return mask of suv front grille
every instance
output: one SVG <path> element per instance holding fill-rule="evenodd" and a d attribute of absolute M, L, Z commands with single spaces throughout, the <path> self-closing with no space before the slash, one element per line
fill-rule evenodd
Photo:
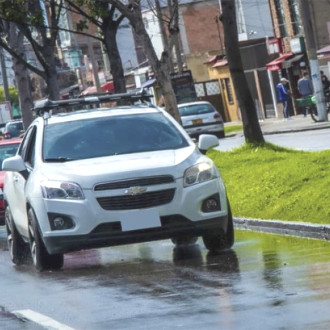
<path fill-rule="evenodd" d="M 101 207 L 106 210 L 125 210 L 146 208 L 158 206 L 166 204 L 171 202 L 174 196 L 175 190 L 173 187 L 173 189 L 169 189 L 144 193 L 140 195 L 130 196 L 131 195 L 120 196 L 104 197 L 96 198 Z"/>
<path fill-rule="evenodd" d="M 94 190 L 95 191 L 97 191 L 119 189 L 129 188 L 135 186 L 139 186 L 156 185 L 161 184 L 170 183 L 174 182 L 174 178 L 171 176 L 167 176 L 163 175 L 165 176 L 146 177 L 119 181 L 112 182 L 102 183 L 95 185 Z"/>

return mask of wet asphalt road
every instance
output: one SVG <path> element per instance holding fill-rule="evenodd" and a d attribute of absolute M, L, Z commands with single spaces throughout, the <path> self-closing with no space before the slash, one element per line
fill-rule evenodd
<path fill-rule="evenodd" d="M 169 240 L 87 251 L 66 255 L 64 269 L 58 272 L 37 273 L 31 264 L 18 268 L 11 264 L 4 240 L 4 235 L 0 235 L 0 293 L 0 329 L 38 329 L 43 328 L 32 323 L 11 319 L 11 313 L 28 309 L 48 317 L 63 325 L 57 329 L 64 329 L 64 325 L 76 329 L 270 329 L 328 329 L 330 325 L 330 242 L 241 231 L 236 231 L 236 244 L 232 250 L 216 254 L 209 254 L 199 239 L 198 244 L 184 249 L 175 249 Z"/>

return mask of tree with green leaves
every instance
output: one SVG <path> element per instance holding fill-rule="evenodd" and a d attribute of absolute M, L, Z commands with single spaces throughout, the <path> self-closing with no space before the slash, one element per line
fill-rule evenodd
<path fill-rule="evenodd" d="M 57 81 L 56 58 L 57 51 L 56 46 L 58 36 L 59 26 L 60 10 L 63 5 L 63 0 L 48 0 L 47 2 L 32 0 L 4 0 L 0 2 L 0 46 L 4 49 L 15 59 L 22 64 L 28 69 L 37 74 L 44 79 L 47 85 L 48 93 L 51 99 L 59 99 L 59 89 Z M 18 48 L 12 47 L 10 39 L 13 35 L 9 33 L 8 26 L 8 22 L 15 23 L 15 27 L 24 37 L 24 43 L 29 44 L 36 58 L 36 64 L 31 64 Z"/>
<path fill-rule="evenodd" d="M 221 0 L 222 10 L 221 20 L 224 28 L 225 42 L 226 52 L 230 71 L 242 116 L 243 127 L 245 139 L 247 143 L 253 143 L 260 144 L 264 143 L 264 138 L 260 127 L 254 102 L 250 92 L 244 71 L 239 47 L 236 15 L 235 0 Z"/>

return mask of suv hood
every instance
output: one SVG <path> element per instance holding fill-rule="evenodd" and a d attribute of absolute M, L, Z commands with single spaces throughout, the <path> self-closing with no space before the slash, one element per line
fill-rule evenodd
<path fill-rule="evenodd" d="M 145 176 L 162 175 L 171 175 L 176 178 L 182 177 L 185 170 L 189 167 L 205 158 L 197 149 L 194 145 L 189 147 L 177 150 L 171 150 L 119 155 L 67 162 L 63 163 L 44 163 L 42 169 L 43 176 L 50 180 L 71 181 L 79 184 L 84 189 L 91 189 L 97 183 L 127 179 Z"/>

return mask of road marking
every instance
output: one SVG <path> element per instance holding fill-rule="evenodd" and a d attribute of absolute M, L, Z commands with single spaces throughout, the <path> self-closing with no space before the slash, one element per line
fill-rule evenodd
<path fill-rule="evenodd" d="M 36 312 L 32 310 L 27 309 L 25 310 L 21 310 L 13 311 L 13 315 L 14 314 L 18 317 L 26 319 L 38 324 L 48 329 L 57 330 L 74 330 L 74 329 L 70 327 L 60 323 L 42 314 Z"/>

